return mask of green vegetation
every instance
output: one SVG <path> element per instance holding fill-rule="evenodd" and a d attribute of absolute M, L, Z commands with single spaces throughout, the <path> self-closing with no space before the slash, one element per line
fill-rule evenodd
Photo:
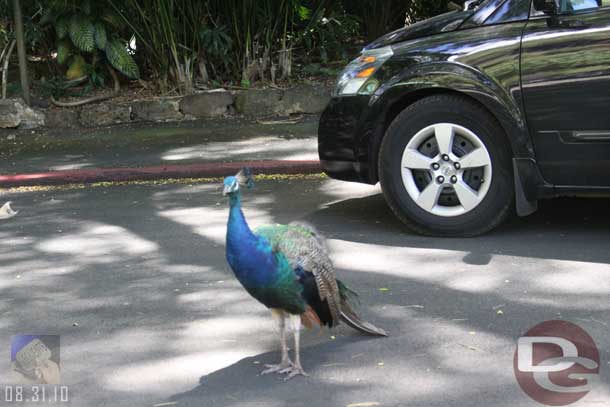
<path fill-rule="evenodd" d="M 29 53 L 47 65 L 46 73 L 39 75 L 47 78 L 47 85 L 87 77 L 91 86 L 109 85 L 105 80 L 109 71 L 114 79 L 118 71 L 124 79 L 142 79 L 162 92 L 190 93 L 198 86 L 229 85 L 247 87 L 263 82 L 270 84 L 312 76 L 333 76 L 366 42 L 403 25 L 446 11 L 449 0 L 99 0 L 30 0 L 23 3 Z M 8 46 L 12 38 L 11 1 L 0 0 L 0 50 Z"/>

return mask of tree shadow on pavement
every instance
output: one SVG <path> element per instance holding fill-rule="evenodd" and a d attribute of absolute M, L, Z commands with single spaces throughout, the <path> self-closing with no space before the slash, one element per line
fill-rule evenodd
<path fill-rule="evenodd" d="M 327 235 L 339 277 L 360 293 L 363 317 L 391 332 L 390 339 L 368 339 L 344 327 L 332 332 L 306 334 L 303 341 L 302 363 L 311 376 L 284 383 L 279 376 L 258 376 L 263 364 L 277 362 L 277 340 L 268 311 L 248 296 L 231 275 L 223 256 L 227 209 L 218 185 L 123 187 L 36 194 L 21 198 L 22 213 L 0 227 L 0 260 L 3 264 L 0 291 L 0 324 L 6 333 L 36 332 L 61 334 L 65 376 L 80 399 L 75 405 L 153 405 L 164 399 L 178 406 L 267 406 L 344 405 L 367 402 L 404 406 L 491 405 L 529 406 L 532 402 L 520 393 L 511 372 L 515 338 L 538 322 L 561 317 L 581 323 L 598 342 L 604 361 L 610 358 L 606 324 L 610 297 L 598 280 L 603 271 L 590 263 L 607 263 L 607 228 L 610 222 L 601 201 L 559 200 L 526 220 L 515 219 L 488 236 L 472 239 L 440 239 L 419 237 L 405 231 L 378 195 L 338 200 L 328 192 L 327 181 L 299 181 L 295 182 L 263 182 L 244 200 L 244 210 L 253 225 L 306 219 Z M 587 210 L 588 224 L 581 224 L 578 204 Z M 600 396 L 610 399 L 607 376 Z"/>
<path fill-rule="evenodd" d="M 463 259 L 465 263 L 476 265 L 487 265 L 494 254 L 534 257 L 535 258 L 610 263 L 610 252 L 606 249 L 610 224 L 609 199 L 582 199 L 570 198 L 541 201 L 539 210 L 529 217 L 521 218 L 513 216 L 497 229 L 484 236 L 472 238 L 432 238 L 419 236 L 411 232 L 395 217 L 387 206 L 381 194 L 375 194 L 361 198 L 341 200 L 307 216 L 307 220 L 316 225 L 327 235 L 351 241 L 401 247 L 434 248 L 469 252 Z"/>

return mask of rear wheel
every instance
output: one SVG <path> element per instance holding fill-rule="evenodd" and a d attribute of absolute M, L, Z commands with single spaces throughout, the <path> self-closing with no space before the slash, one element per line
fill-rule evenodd
<path fill-rule="evenodd" d="M 398 115 L 388 129 L 380 150 L 379 165 L 380 179 L 385 198 L 393 211 L 408 227 L 421 234 L 444 236 L 472 236 L 484 233 L 499 225 L 510 213 L 514 194 L 511 169 L 511 151 L 502 128 L 483 108 L 463 97 L 447 95 L 439 95 L 423 99 L 410 106 Z"/>

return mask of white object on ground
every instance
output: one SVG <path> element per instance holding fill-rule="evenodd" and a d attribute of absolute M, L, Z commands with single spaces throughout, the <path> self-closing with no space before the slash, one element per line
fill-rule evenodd
<path fill-rule="evenodd" d="M 14 211 L 10 206 L 11 202 L 9 201 L 4 204 L 0 209 L 0 220 L 3 219 L 8 219 L 13 217 L 18 214 L 18 211 Z"/>

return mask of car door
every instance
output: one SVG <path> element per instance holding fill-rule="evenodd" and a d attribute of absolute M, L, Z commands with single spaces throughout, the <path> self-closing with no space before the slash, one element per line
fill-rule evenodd
<path fill-rule="evenodd" d="M 556 185 L 580 187 L 593 186 L 610 186 L 610 0 L 557 0 L 559 5 L 559 15 L 550 17 L 533 11 L 525 30 L 522 42 L 521 68 L 523 100 L 539 166 L 546 181 Z"/>

